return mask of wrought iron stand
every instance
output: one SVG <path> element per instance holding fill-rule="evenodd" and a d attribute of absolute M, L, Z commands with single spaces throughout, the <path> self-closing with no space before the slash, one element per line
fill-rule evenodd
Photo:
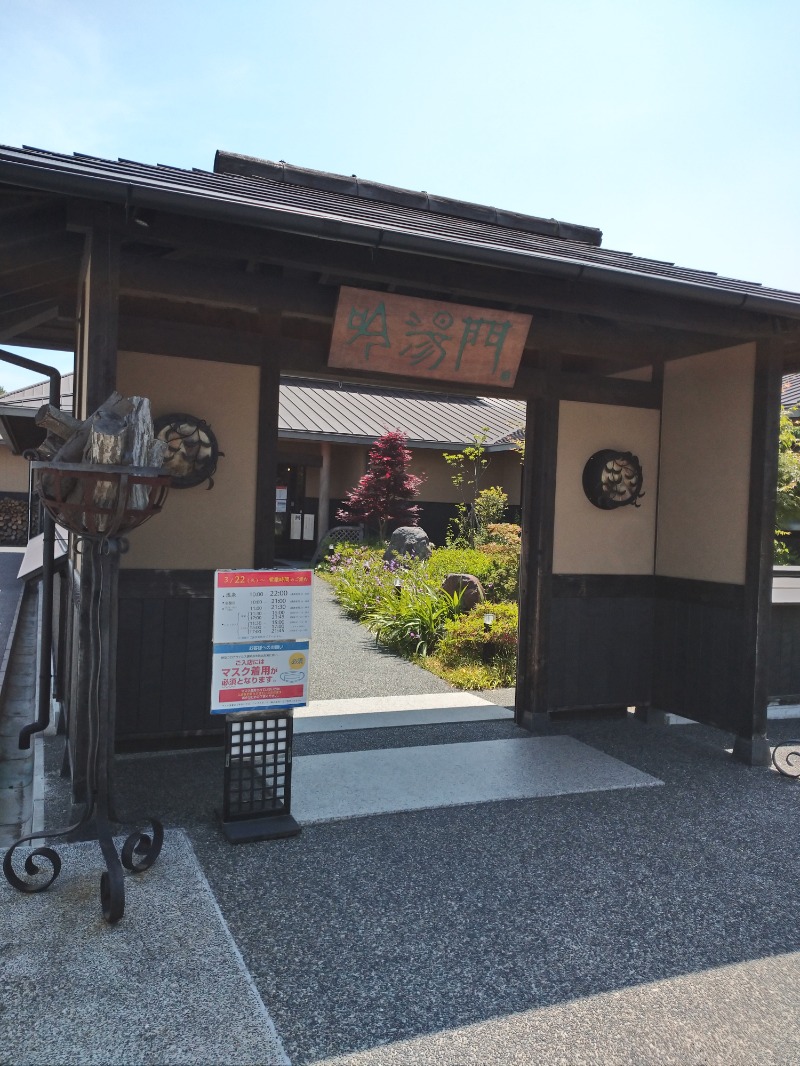
<path fill-rule="evenodd" d="M 795 778 L 800 778 L 800 740 L 791 740 L 777 745 L 773 751 L 772 760 L 774 767 L 784 776 Z"/>
<path fill-rule="evenodd" d="M 36 462 L 32 464 L 42 502 L 56 520 L 76 534 L 83 549 L 82 560 L 89 570 L 88 645 L 88 693 L 86 711 L 86 806 L 79 820 L 69 827 L 30 834 L 16 841 L 4 856 L 3 871 L 10 884 L 22 893 L 46 891 L 62 870 L 59 854 L 50 846 L 35 847 L 23 862 L 27 881 L 12 868 L 15 849 L 34 840 L 77 834 L 89 825 L 100 846 L 107 870 L 101 876 L 100 893 L 103 916 L 111 924 L 122 918 L 125 906 L 124 868 L 138 874 L 154 864 L 163 844 L 163 826 L 153 818 L 151 834 L 136 830 L 127 837 L 118 855 L 112 832 L 112 823 L 119 822 L 113 803 L 113 768 L 114 746 L 112 645 L 109 636 L 115 623 L 116 602 L 112 594 L 116 573 L 116 557 L 128 549 L 123 535 L 160 511 L 171 479 L 158 471 L 142 468 Z"/>

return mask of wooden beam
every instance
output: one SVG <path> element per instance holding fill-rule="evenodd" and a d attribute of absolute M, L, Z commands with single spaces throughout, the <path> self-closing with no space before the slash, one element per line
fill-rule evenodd
<path fill-rule="evenodd" d="M 322 286 L 314 282 L 266 276 L 223 265 L 213 268 L 193 265 L 184 261 L 156 259 L 125 253 L 122 258 L 120 288 L 122 295 L 146 297 L 271 313 L 296 314 L 333 320 L 339 289 Z"/>
<path fill-rule="evenodd" d="M 717 335 L 745 341 L 773 335 L 788 326 L 785 318 L 704 302 L 702 286 L 697 288 L 697 299 L 637 290 L 635 277 L 609 273 L 609 283 L 548 275 L 545 265 L 531 260 L 529 270 L 487 266 L 451 259 L 446 245 L 441 257 L 387 250 L 383 248 L 210 221 L 154 214 L 146 232 L 147 243 L 240 261 L 252 260 L 331 274 L 351 283 L 407 284 L 420 292 L 448 292 L 452 298 L 477 303 L 494 299 L 511 309 L 526 310 L 545 308 L 627 322 Z M 790 332 L 800 332 L 800 321 L 791 323 Z"/>
<path fill-rule="evenodd" d="M 66 261 L 71 265 L 80 260 L 81 250 L 80 243 L 73 237 L 67 235 L 49 236 L 25 244 L 7 248 L 0 247 L 0 276 L 12 275 L 22 271 L 37 271 L 47 278 L 53 270 L 60 270 Z"/>
<path fill-rule="evenodd" d="M 27 308 L 16 317 L 11 313 L 0 315 L 0 342 L 6 342 L 33 328 L 53 319 L 58 316 L 58 304 L 43 303 L 37 311 L 31 308 Z"/>
<path fill-rule="evenodd" d="M 147 319 L 125 315 L 120 319 L 119 334 L 119 345 L 121 350 L 217 361 L 261 365 L 263 341 L 257 332 L 247 333 L 218 327 L 200 326 L 154 319 Z"/>
<path fill-rule="evenodd" d="M 542 369 L 522 365 L 513 389 L 490 386 L 472 387 L 451 383 L 420 382 L 414 379 L 385 375 L 378 377 L 371 371 L 329 369 L 327 365 L 328 342 L 324 335 L 299 337 L 275 336 L 270 341 L 270 355 L 279 360 L 281 373 L 325 379 L 424 391 L 446 391 L 453 394 L 491 396 L 520 399 L 530 396 L 556 396 L 563 399 L 657 409 L 660 405 L 660 387 L 648 382 L 561 371 L 548 373 Z M 262 365 L 263 337 L 255 328 L 250 332 L 139 318 L 125 315 L 120 320 L 119 343 L 122 350 L 214 361 Z"/>
<path fill-rule="evenodd" d="M 58 240 L 64 236 L 66 216 L 63 204 L 51 201 L 35 211 L 34 215 L 4 221 L 0 230 L 0 250 L 4 251 L 19 246 L 25 246 L 38 241 Z"/>
<path fill-rule="evenodd" d="M 83 361 L 86 371 L 86 388 L 83 400 L 86 415 L 97 409 L 116 387 L 118 332 L 119 265 L 120 251 L 119 238 L 112 232 L 101 210 L 100 219 L 87 238 L 90 243 L 88 270 L 84 288 L 83 315 Z"/>

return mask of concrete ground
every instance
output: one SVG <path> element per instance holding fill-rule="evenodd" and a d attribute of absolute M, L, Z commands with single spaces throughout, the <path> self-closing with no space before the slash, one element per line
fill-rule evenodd
<path fill-rule="evenodd" d="M 567 792 L 382 814 L 306 825 L 298 838 L 234 846 L 227 843 L 219 828 L 223 762 L 220 751 L 122 757 L 118 762 L 119 805 L 134 819 L 155 811 L 172 829 L 158 864 L 130 882 L 128 913 L 112 930 L 99 919 L 96 886 L 85 885 L 88 844 L 59 847 L 65 865 L 59 881 L 42 896 L 22 896 L 0 883 L 0 1062 L 251 1062 L 369 1066 L 449 1064 L 758 1064 L 800 1062 L 800 785 L 769 771 L 732 762 L 729 736 L 699 725 L 655 727 L 630 719 L 540 723 L 536 736 L 572 741 L 660 784 L 582 792 L 579 780 Z M 329 754 L 472 745 L 478 753 L 498 741 L 524 741 L 529 735 L 504 719 L 305 733 L 295 737 L 294 759 Z M 224 948 L 230 931 L 258 1000 L 240 991 L 249 1008 L 240 1043 L 226 1011 L 231 988 L 236 998 L 236 953 Z M 48 822 L 67 814 L 66 784 L 58 776 L 61 739 L 48 739 Z M 78 969 L 103 987 L 94 1016 L 82 1010 Z M 48 1039 L 32 1040 L 34 1018 L 61 1013 Z M 796 723 L 771 722 L 772 742 L 792 736 Z M 377 657 L 373 660 L 374 696 L 387 693 Z M 217 913 L 198 884 L 192 854 L 210 887 Z M 344 672 L 351 660 L 340 639 L 335 646 Z M 52 928 L 73 929 L 73 939 L 53 940 Z M 15 955 L 24 929 L 27 956 Z M 160 894 L 176 898 L 177 914 Z M 271 1043 L 270 1018 L 281 1044 Z M 330 793 L 342 783 L 331 774 Z"/>
<path fill-rule="evenodd" d="M 36 639 L 38 624 L 38 601 L 35 595 L 27 596 L 23 602 L 24 583 L 16 578 L 24 549 L 0 548 L 0 848 L 32 829 L 35 814 L 41 815 L 41 779 L 34 774 L 35 765 L 41 762 L 41 743 L 33 742 L 28 750 L 19 750 L 18 739 L 20 730 L 36 719 L 37 668 Z"/>

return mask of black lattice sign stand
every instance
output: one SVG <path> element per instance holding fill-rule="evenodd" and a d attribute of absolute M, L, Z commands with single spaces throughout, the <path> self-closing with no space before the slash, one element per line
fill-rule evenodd
<path fill-rule="evenodd" d="M 226 717 L 226 752 L 224 782 L 223 829 L 230 842 L 239 843 L 297 835 L 302 829 L 291 815 L 291 773 L 293 722 L 291 712 L 278 711 L 231 715 Z"/>

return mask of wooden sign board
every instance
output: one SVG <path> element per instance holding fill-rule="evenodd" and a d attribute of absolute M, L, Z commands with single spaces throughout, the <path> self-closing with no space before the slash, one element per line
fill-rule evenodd
<path fill-rule="evenodd" d="M 345 287 L 341 286 L 328 362 L 329 367 L 356 369 L 433 381 L 513 387 L 531 322 L 529 315 Z"/>

